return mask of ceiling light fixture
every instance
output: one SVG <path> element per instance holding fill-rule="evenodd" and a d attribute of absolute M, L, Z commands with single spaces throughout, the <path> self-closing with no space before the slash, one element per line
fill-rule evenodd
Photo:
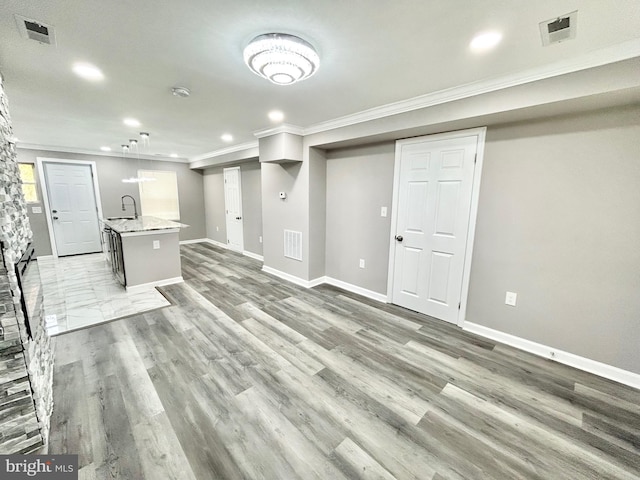
<path fill-rule="evenodd" d="M 480 52 L 488 50 L 498 45 L 502 39 L 502 33 L 495 31 L 490 31 L 488 32 L 484 32 L 477 35 L 473 38 L 469 45 L 472 50 Z"/>
<path fill-rule="evenodd" d="M 221 136 L 221 140 L 226 141 L 224 142 L 229 142 L 233 141 L 233 136 L 230 134 L 226 133 Z"/>
<path fill-rule="evenodd" d="M 170 156 L 172 158 L 178 158 L 178 155 L 175 153 L 171 153 Z"/>
<path fill-rule="evenodd" d="M 142 125 L 141 124 L 137 119 L 131 118 L 125 118 L 123 121 L 124 124 L 131 127 L 139 127 Z"/>
<path fill-rule="evenodd" d="M 311 44 L 296 36 L 282 33 L 270 33 L 256 36 L 244 50 L 244 61 L 253 72 L 277 85 L 288 85 L 306 79 L 315 73 L 319 67 L 319 56 Z"/>
<path fill-rule="evenodd" d="M 135 152 L 137 161 L 136 163 L 140 163 L 140 153 L 138 147 L 139 141 L 136 139 L 129 139 L 129 143 L 121 145 L 123 154 L 123 159 L 126 159 L 126 154 L 130 151 Z M 135 177 L 123 178 L 122 181 L 124 183 L 138 183 L 154 181 L 157 179 L 150 177 L 142 177 L 138 174 L 139 175 Z M 147 132 L 140 132 L 139 134 L 143 149 L 149 146 L 149 142 L 150 134 Z M 135 120 L 133 119 L 125 119 L 128 120 Z"/>
<path fill-rule="evenodd" d="M 284 113 L 278 110 L 274 110 L 270 112 L 269 111 L 268 116 L 271 121 L 278 122 L 283 120 L 284 118 Z"/>
<path fill-rule="evenodd" d="M 110 152 L 111 150 L 111 148 L 107 146 L 104 146 L 100 147 L 100 150 L 104 152 Z"/>
<path fill-rule="evenodd" d="M 190 91 L 188 88 L 184 87 L 173 87 L 171 90 L 173 95 L 178 97 L 185 98 L 190 96 Z"/>
<path fill-rule="evenodd" d="M 99 81 L 104 79 L 104 76 L 101 70 L 95 66 L 91 64 L 78 62 L 73 65 L 72 69 L 75 74 L 87 80 L 92 81 Z"/>

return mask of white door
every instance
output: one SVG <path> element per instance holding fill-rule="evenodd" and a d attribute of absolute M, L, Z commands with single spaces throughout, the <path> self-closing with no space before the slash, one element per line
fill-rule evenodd
<path fill-rule="evenodd" d="M 58 256 L 92 253 L 102 251 L 96 200 L 91 169 L 91 165 L 56 163 L 45 162 L 44 167 L 45 179 L 47 188 L 49 207 L 56 247 Z"/>
<path fill-rule="evenodd" d="M 457 323 L 461 299 L 464 266 L 470 215 L 475 162 L 478 140 L 478 135 L 446 139 L 430 139 L 426 137 L 396 142 L 396 160 L 399 164 L 399 180 L 396 185 L 395 237 L 392 248 L 392 303 L 453 323 Z"/>
<path fill-rule="evenodd" d="M 241 195 L 241 186 L 240 167 L 233 167 L 223 169 L 225 202 L 227 242 L 229 248 L 240 252 L 244 251 L 243 238 L 242 204 Z"/>

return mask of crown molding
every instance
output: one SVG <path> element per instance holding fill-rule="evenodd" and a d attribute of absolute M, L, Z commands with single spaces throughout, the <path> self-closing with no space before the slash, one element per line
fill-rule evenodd
<path fill-rule="evenodd" d="M 92 150 L 66 147 L 42 145 L 36 144 L 29 144 L 20 142 L 17 146 L 18 149 L 32 150 L 47 151 L 65 153 L 69 153 L 86 155 L 110 157 L 118 157 L 122 158 L 122 153 L 116 152 L 97 152 Z M 139 154 L 134 157 L 132 156 L 126 156 L 130 159 L 142 159 L 146 160 L 179 163 L 189 163 L 188 158 L 173 158 L 166 156 L 157 155 Z"/>
<path fill-rule="evenodd" d="M 590 52 L 586 54 L 547 65 L 492 79 L 467 84 L 376 107 L 353 114 L 312 125 L 303 129 L 303 135 L 310 135 L 362 123 L 416 110 L 446 103 L 550 78 L 626 60 L 640 56 L 640 38 Z"/>
<path fill-rule="evenodd" d="M 258 147 L 258 143 L 259 142 L 255 141 L 245 143 L 232 146 L 217 150 L 194 156 L 189 158 L 189 162 L 194 162 L 213 158 L 233 153 L 239 152 L 243 150 L 249 150 Z"/>
<path fill-rule="evenodd" d="M 282 124 L 280 126 L 254 132 L 254 136 L 259 139 L 281 133 L 287 133 L 301 136 L 305 135 L 305 128 L 289 124 Z"/>

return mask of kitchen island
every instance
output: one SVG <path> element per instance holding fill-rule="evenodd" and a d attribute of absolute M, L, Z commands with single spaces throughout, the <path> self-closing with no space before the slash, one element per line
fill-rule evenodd
<path fill-rule="evenodd" d="M 109 218 L 102 220 L 104 238 L 107 260 L 111 262 L 112 270 L 119 282 L 129 290 L 145 286 L 160 286 L 183 281 L 181 274 L 181 267 L 179 245 L 179 230 L 189 226 L 180 223 L 149 216 L 140 216 L 136 218 Z"/>

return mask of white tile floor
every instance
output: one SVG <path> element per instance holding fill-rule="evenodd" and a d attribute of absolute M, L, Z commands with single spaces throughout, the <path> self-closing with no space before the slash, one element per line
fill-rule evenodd
<path fill-rule="evenodd" d="M 103 254 L 89 254 L 55 259 L 51 258 L 38 259 L 37 265 L 42 283 L 44 301 L 44 310 L 48 334 L 53 335 L 101 323 L 126 316 L 170 305 L 163 295 L 153 287 L 148 287 L 143 290 L 138 290 L 134 293 L 128 293 L 115 279 Z"/>

